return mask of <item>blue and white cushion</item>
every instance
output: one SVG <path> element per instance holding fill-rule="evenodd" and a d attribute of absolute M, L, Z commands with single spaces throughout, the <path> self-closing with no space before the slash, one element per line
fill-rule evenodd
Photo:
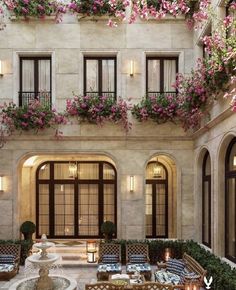
<path fill-rule="evenodd" d="M 183 274 L 184 275 L 184 279 L 196 280 L 200 279 L 200 275 L 194 272 L 189 271 L 185 266 Z"/>
<path fill-rule="evenodd" d="M 182 280 L 180 276 L 177 275 L 164 270 L 165 269 L 158 270 L 160 271 L 155 272 L 154 277 L 155 275 L 155 281 L 160 283 L 163 284 L 171 284 L 175 285 L 182 284 Z"/>
<path fill-rule="evenodd" d="M 185 268 L 185 264 L 182 260 L 176 259 L 169 259 L 166 264 L 167 264 L 166 270 L 181 277 L 183 276 L 184 268 Z"/>
<path fill-rule="evenodd" d="M 10 264 L 0 264 L 0 272 L 10 272 L 14 270 L 14 265 Z"/>
<path fill-rule="evenodd" d="M 121 264 L 119 263 L 115 263 L 117 264 L 99 264 L 97 270 L 99 272 L 119 272 L 117 273 L 121 272 Z"/>
<path fill-rule="evenodd" d="M 139 263 L 135 264 L 127 264 L 126 268 L 126 272 L 128 273 L 132 273 L 138 271 L 138 272 L 142 272 L 151 271 L 151 267 L 150 264 L 146 263 L 137 264 Z"/>
<path fill-rule="evenodd" d="M 135 264 L 140 263 L 138 264 L 143 263 L 147 262 L 147 257 L 145 255 L 139 254 L 141 255 L 130 255 L 129 258 L 129 262 L 132 263 L 137 263 Z"/>
<path fill-rule="evenodd" d="M 15 256 L 13 255 L 0 255 L 0 264 L 14 264 L 15 262 Z"/>
<path fill-rule="evenodd" d="M 119 262 L 119 258 L 118 255 L 103 255 L 102 259 L 102 263 L 107 264 L 114 264 Z"/>

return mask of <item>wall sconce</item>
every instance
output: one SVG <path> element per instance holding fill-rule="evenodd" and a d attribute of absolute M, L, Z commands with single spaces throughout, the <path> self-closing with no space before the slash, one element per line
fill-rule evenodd
<path fill-rule="evenodd" d="M 0 59 L 0 77 L 3 77 L 3 72 L 2 65 L 2 61 Z"/>
<path fill-rule="evenodd" d="M 233 158 L 233 166 L 236 166 L 236 154 Z"/>
<path fill-rule="evenodd" d="M 134 62 L 132 59 L 130 62 L 130 76 L 133 77 L 134 73 Z"/>
<path fill-rule="evenodd" d="M 130 177 L 130 192 L 133 192 L 134 190 L 134 177 L 132 174 Z"/>
<path fill-rule="evenodd" d="M 87 241 L 86 246 L 87 258 L 87 262 L 90 263 L 96 263 L 96 258 L 95 254 L 97 251 L 97 246 L 96 241 Z"/>
<path fill-rule="evenodd" d="M 1 192 L 5 191 L 3 189 L 3 176 L 0 176 L 0 192 Z"/>

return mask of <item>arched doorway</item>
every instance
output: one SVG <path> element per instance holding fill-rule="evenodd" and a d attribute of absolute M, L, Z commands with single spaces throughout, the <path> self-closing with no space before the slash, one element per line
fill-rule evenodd
<path fill-rule="evenodd" d="M 236 137 L 234 137 L 230 143 L 227 149 L 225 160 L 225 256 L 229 259 L 235 263 L 236 261 Z"/>
<path fill-rule="evenodd" d="M 156 158 L 156 161 L 152 161 L 148 162 L 146 170 L 146 238 L 168 238 L 168 172 L 165 166 Z"/>
<path fill-rule="evenodd" d="M 74 160 L 60 161 L 47 161 L 40 164 L 36 171 L 36 228 L 37 226 L 36 236 L 38 237 L 45 233 L 50 238 L 96 238 L 101 237 L 100 227 L 103 221 L 110 220 L 116 224 L 117 216 L 116 196 L 117 188 L 117 176 L 115 168 L 111 163 L 104 161 L 90 161 Z"/>

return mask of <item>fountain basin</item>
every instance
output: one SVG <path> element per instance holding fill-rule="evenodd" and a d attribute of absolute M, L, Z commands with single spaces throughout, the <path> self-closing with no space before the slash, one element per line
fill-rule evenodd
<path fill-rule="evenodd" d="M 75 279 L 69 278 L 65 276 L 61 275 L 49 275 L 53 282 L 53 290 L 76 290 L 77 288 L 77 283 Z M 39 277 L 37 275 L 36 277 L 28 278 L 23 279 L 14 283 L 14 284 L 10 286 L 9 290 L 34 290 Z"/>

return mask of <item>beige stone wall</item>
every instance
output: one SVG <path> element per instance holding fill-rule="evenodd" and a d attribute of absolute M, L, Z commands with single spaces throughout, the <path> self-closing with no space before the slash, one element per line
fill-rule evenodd
<path fill-rule="evenodd" d="M 201 201 L 200 197 L 201 187 L 200 161 L 202 148 L 208 148 L 212 157 L 213 171 L 215 175 L 212 182 L 214 187 L 213 212 L 214 224 L 213 250 L 218 253 L 222 253 L 223 246 L 221 236 L 223 232 L 222 225 L 222 214 L 219 210 L 222 206 L 222 196 L 219 192 L 222 188 L 222 173 L 218 172 L 220 156 L 219 152 L 223 138 L 229 131 L 235 132 L 235 117 L 228 112 L 228 103 L 221 101 L 214 105 L 211 124 L 191 136 L 185 133 L 180 127 L 173 124 L 157 125 L 151 122 L 141 124 L 131 118 L 134 127 L 126 134 L 119 125 L 108 124 L 101 128 L 90 124 L 62 126 L 63 136 L 62 140 L 55 140 L 51 130 L 37 135 L 25 134 L 11 136 L 4 148 L 0 150 L 0 174 L 4 175 L 4 192 L 0 194 L 0 238 L 19 237 L 19 224 L 26 219 L 35 219 L 35 188 L 34 183 L 35 167 L 22 169 L 23 159 L 33 155 L 41 155 L 44 160 L 61 156 L 81 154 L 89 156 L 95 154 L 108 156 L 114 161 L 118 175 L 118 237 L 123 238 L 145 238 L 145 209 L 144 204 L 145 168 L 148 161 L 158 154 L 169 156 L 169 172 L 172 177 L 169 182 L 169 202 L 172 214 L 169 218 L 169 237 L 201 239 Z M 179 71 L 188 74 L 193 66 L 194 58 L 202 55 L 200 37 L 208 28 L 207 24 L 196 34 L 188 30 L 183 20 L 139 21 L 132 25 L 123 23 L 113 29 L 106 27 L 106 21 L 78 21 L 74 16 L 66 15 L 61 24 L 56 24 L 50 20 L 40 21 L 9 21 L 5 30 L 0 33 L 0 59 L 3 60 L 4 77 L 0 79 L 0 102 L 13 100 L 17 102 L 17 96 L 19 85 L 19 56 L 43 54 L 52 56 L 52 68 L 53 100 L 59 110 L 65 110 L 65 99 L 72 96 L 72 91 L 83 94 L 83 55 L 117 55 L 117 81 L 118 95 L 127 98 L 131 97 L 133 102 L 137 102 L 145 93 L 145 55 L 179 55 Z M 131 194 L 128 189 L 128 175 L 135 175 L 135 192 Z M 129 77 L 129 62 L 132 58 L 135 63 L 135 77 Z"/>

